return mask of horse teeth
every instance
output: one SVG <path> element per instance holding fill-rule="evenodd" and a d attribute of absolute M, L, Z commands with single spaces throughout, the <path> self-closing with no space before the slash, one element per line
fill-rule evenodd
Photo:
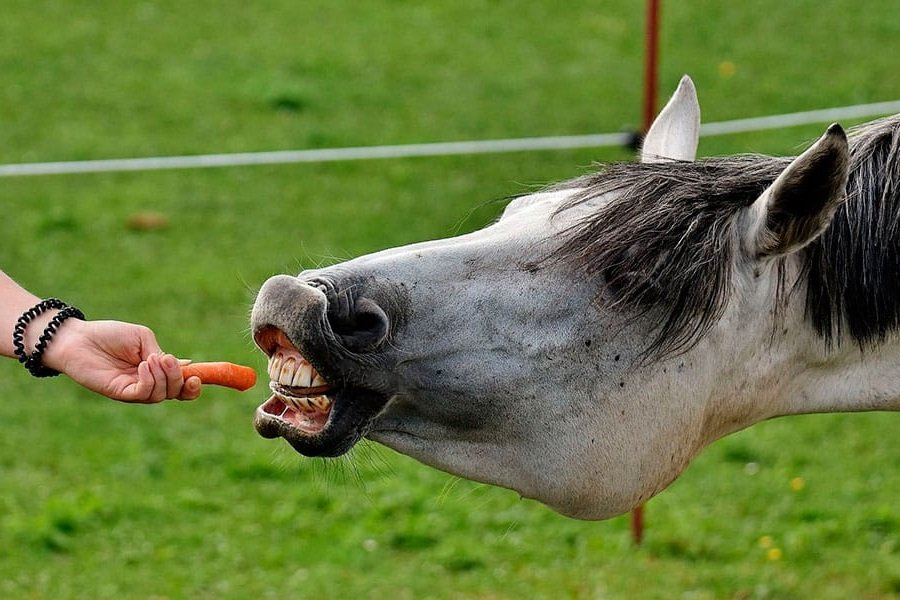
<path fill-rule="evenodd" d="M 272 381 L 278 381 L 284 359 L 284 357 L 280 354 L 275 356 L 270 360 L 269 367 L 269 376 Z"/>
<path fill-rule="evenodd" d="M 295 387 L 302 387 L 302 374 L 304 365 L 301 363 L 300 367 L 294 371 L 291 377 L 291 381 L 287 385 Z"/>
<path fill-rule="evenodd" d="M 293 357 L 289 357 L 284 360 L 278 375 L 278 383 L 288 386 L 292 384 L 293 375 L 295 371 L 295 360 Z"/>
<path fill-rule="evenodd" d="M 283 360 L 283 356 L 281 354 L 277 354 L 270 359 L 268 367 L 268 374 L 271 380 L 277 380 L 281 368 L 281 364 Z"/>
<path fill-rule="evenodd" d="M 309 401 L 317 408 L 321 410 L 325 410 L 330 406 L 331 402 L 326 396 L 317 396 L 309 399 Z"/>
<path fill-rule="evenodd" d="M 292 386 L 297 387 L 310 387 L 313 377 L 313 368 L 309 363 L 304 361 L 300 365 L 298 369 L 295 372 L 292 379 Z"/>
<path fill-rule="evenodd" d="M 278 352 L 269 359 L 268 368 L 268 374 L 271 381 L 288 387 L 303 388 L 327 386 L 327 382 L 310 363 L 300 356 L 294 355 L 288 355 Z"/>
<path fill-rule="evenodd" d="M 311 412 L 311 407 L 308 398 L 297 398 L 297 403 L 300 410 L 304 412 Z"/>

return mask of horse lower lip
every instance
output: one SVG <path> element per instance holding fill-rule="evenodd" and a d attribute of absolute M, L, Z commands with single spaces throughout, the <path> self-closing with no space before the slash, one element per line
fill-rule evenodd
<path fill-rule="evenodd" d="M 284 437 L 285 433 L 292 435 L 313 436 L 320 434 L 328 428 L 334 401 L 324 396 L 306 397 L 294 397 L 282 395 L 276 391 L 270 398 L 259 407 L 256 422 L 256 428 L 263 437 Z"/>
<path fill-rule="evenodd" d="M 283 438 L 300 454 L 310 457 L 333 457 L 342 455 L 351 449 L 365 434 L 375 417 L 386 404 L 388 397 L 364 388 L 342 388 L 329 391 L 326 399 L 330 402 L 326 414 L 323 410 L 312 422 L 301 420 L 295 409 L 288 404 L 301 399 L 275 393 L 257 409 L 254 422 L 257 431 L 263 438 Z"/>
<path fill-rule="evenodd" d="M 327 425 L 324 429 L 317 433 L 308 433 L 263 409 L 271 400 L 258 407 L 255 419 L 255 426 L 259 434 L 265 438 L 282 438 L 292 446 L 298 453 L 308 457 L 334 457 L 342 455 L 351 449 L 359 438 L 351 433 L 343 435 L 335 431 Z"/>

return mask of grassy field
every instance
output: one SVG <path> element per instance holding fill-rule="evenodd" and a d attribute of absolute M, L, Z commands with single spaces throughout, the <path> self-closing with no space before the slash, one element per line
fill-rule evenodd
<path fill-rule="evenodd" d="M 808 416 L 767 422 L 714 444 L 671 488 L 649 503 L 647 543 L 632 547 L 626 517 L 598 523 L 569 520 L 507 491 L 454 479 L 369 442 L 336 463 L 303 459 L 280 443 L 257 438 L 250 421 L 266 385 L 244 394 L 209 388 L 198 402 L 129 407 L 93 396 L 65 380 L 31 380 L 10 360 L 0 370 L 0 598 L 117 598 L 716 598 L 900 598 L 900 414 Z M 286 2 L 92 2 L 11 0 L 0 18 L 0 163 L 326 147 L 634 130 L 639 121 L 643 4 L 599 2 Z M 592 161 L 630 158 L 624 148 L 269 167 L 0 179 L 0 266 L 39 295 L 59 295 L 95 317 L 148 323 L 168 351 L 198 360 L 221 358 L 265 368 L 246 331 L 254 291 L 268 276 L 404 243 L 470 231 L 495 218 L 509 194 L 582 173 Z M 667 93 L 685 72 L 693 74 L 708 121 L 900 98 L 900 19 L 892 0 L 850 1 L 722 3 L 707 0 L 664 5 L 661 82 Z M 701 155 L 754 151 L 791 155 L 822 126 L 702 140 Z M 128 228 L 134 214 L 161 212 L 169 226 L 152 232 Z"/>

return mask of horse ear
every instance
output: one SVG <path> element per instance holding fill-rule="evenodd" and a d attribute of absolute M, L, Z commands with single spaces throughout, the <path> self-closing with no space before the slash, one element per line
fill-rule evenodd
<path fill-rule="evenodd" d="M 673 160 L 691 161 L 695 159 L 699 139 L 700 119 L 700 110 L 695 87 L 689 76 L 685 75 L 670 99 L 651 125 L 645 137 L 641 150 L 640 159 L 641 163 L 652 163 Z"/>
<path fill-rule="evenodd" d="M 751 224 L 747 232 L 747 245 L 750 255 L 759 258 L 782 255 L 798 250 L 817 238 L 829 225 L 835 212 L 846 197 L 846 187 L 849 170 L 849 150 L 846 134 L 838 124 L 832 124 L 820 139 L 791 163 L 749 208 Z"/>

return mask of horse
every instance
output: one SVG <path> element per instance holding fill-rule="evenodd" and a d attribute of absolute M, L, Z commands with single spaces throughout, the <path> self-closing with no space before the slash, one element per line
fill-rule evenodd
<path fill-rule="evenodd" d="M 665 489 L 710 442 L 768 418 L 805 413 L 900 410 L 900 121 L 900 114 L 845 131 L 836 123 L 796 158 L 745 155 L 695 160 L 701 115 L 693 82 L 685 77 L 646 135 L 639 161 L 603 165 L 595 172 L 511 200 L 495 222 L 468 234 L 383 250 L 331 266 L 271 277 L 259 289 L 250 318 L 254 342 L 268 357 L 271 396 L 255 412 L 255 428 L 264 438 L 282 437 L 302 455 L 335 457 L 367 438 L 450 474 L 511 489 L 573 518 L 604 519 L 627 512 Z"/>

